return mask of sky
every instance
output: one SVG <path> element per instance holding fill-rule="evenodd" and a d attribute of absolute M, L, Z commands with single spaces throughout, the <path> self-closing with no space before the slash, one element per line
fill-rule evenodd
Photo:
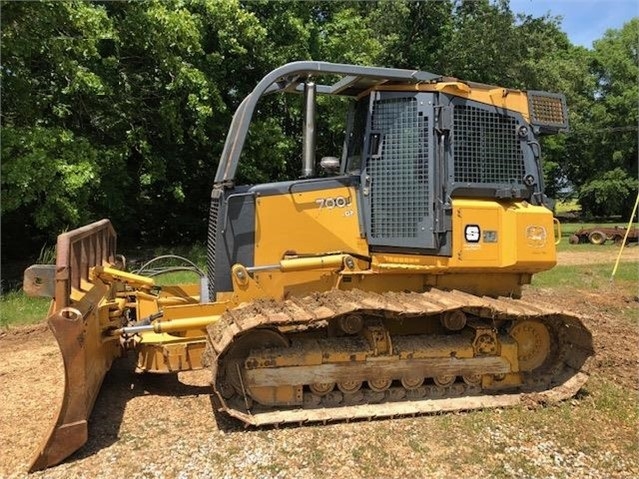
<path fill-rule="evenodd" d="M 549 13 L 553 16 L 562 16 L 562 30 L 565 31 L 573 44 L 583 46 L 587 48 L 592 48 L 592 42 L 602 37 L 607 29 L 619 29 L 628 21 L 634 17 L 639 17 L 639 0 L 510 0 L 511 10 L 516 13 L 524 13 L 539 16 Z"/>

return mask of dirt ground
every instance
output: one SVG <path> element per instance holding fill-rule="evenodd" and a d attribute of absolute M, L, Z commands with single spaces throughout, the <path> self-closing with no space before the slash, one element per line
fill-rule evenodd
<path fill-rule="evenodd" d="M 558 254 L 558 265 L 577 265 L 615 262 L 619 253 L 617 248 L 611 249 L 607 248 L 603 251 L 579 251 L 580 246 L 576 245 L 574 251 L 560 251 Z M 639 246 L 635 244 L 623 248 L 621 257 L 621 261 L 628 262 L 633 262 L 637 263 L 639 260 Z"/>
<path fill-rule="evenodd" d="M 534 438 L 525 431 L 513 432 L 507 420 L 508 414 L 431 416 L 390 420 L 256 430 L 245 430 L 235 422 L 215 414 L 211 403 L 208 371 L 183 373 L 178 376 L 138 376 L 133 373 L 130 361 L 120 360 L 107 376 L 90 421 L 88 444 L 59 466 L 37 473 L 32 477 L 111 477 L 116 473 L 122 477 L 340 477 L 465 477 L 476 476 L 524 477 L 528 473 L 505 459 L 520 454 L 539 459 L 543 471 L 556 477 L 632 477 L 639 471 L 637 461 L 629 463 L 610 452 L 571 449 L 538 433 Z M 0 331 L 0 477 L 23 477 L 34 450 L 49 428 L 62 392 L 61 361 L 53 336 L 44 325 Z M 636 393 L 639 385 L 639 334 L 636 320 L 639 310 L 637 301 L 614 291 L 576 294 L 541 289 L 529 291 L 527 297 L 585 315 L 585 323 L 593 332 L 596 350 L 593 375 L 612 381 L 624 390 Z M 559 264 L 583 264 L 585 255 L 590 262 L 610 261 L 610 254 L 561 252 Z M 473 443 L 485 444 L 481 450 L 497 454 L 498 460 L 489 461 L 473 452 Z M 481 430 L 478 437 L 466 438 L 467 432 L 462 425 L 472 421 L 469 431 L 474 431 L 487 417 L 490 423 Z M 639 259 L 639 248 L 631 248 L 623 260 Z M 592 433 L 613 439 L 618 431 L 600 430 Z M 508 445 L 504 452 L 493 452 L 499 440 Z M 578 398 L 566 407 L 577 409 L 568 413 L 578 415 Z"/>

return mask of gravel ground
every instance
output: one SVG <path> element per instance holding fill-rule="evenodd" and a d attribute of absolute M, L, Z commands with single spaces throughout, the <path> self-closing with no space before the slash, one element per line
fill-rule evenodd
<path fill-rule="evenodd" d="M 608 294 L 550 290 L 531 290 L 527 297 L 589 315 L 586 324 L 593 331 L 597 352 L 593 377 L 577 397 L 560 405 L 529 410 L 520 408 L 334 424 L 247 430 L 230 419 L 215 414 L 211 403 L 208 370 L 170 376 L 134 375 L 131 360 L 119 360 L 106 378 L 90 421 L 89 442 L 63 464 L 29 476 L 37 478 L 109 478 L 115 475 L 134 478 L 193 477 L 214 477 L 307 478 L 328 476 L 360 478 L 395 477 L 639 477 L 639 448 L 637 444 L 637 398 L 639 354 L 638 303 L 611 290 Z M 0 477 L 24 477 L 31 454 L 47 431 L 61 395 L 61 361 L 53 337 L 43 325 L 0 332 Z"/>

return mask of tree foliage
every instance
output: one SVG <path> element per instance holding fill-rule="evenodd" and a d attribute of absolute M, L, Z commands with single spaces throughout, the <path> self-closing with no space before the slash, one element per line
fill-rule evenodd
<path fill-rule="evenodd" d="M 579 191 L 579 202 L 592 214 L 596 216 L 609 216 L 619 214 L 631 215 L 632 201 L 637 193 L 637 180 L 629 176 L 628 173 L 621 168 L 618 167 L 613 170 L 600 173 L 594 178 L 589 180 Z"/>
<path fill-rule="evenodd" d="M 608 33 L 589 50 L 571 45 L 557 18 L 515 15 L 506 0 L 416 2 L 382 0 L 374 2 L 291 2 L 220 0 L 160 0 L 116 2 L 67 2 L 2 2 L 2 43 L 2 191 L 3 257 L 16 255 L 28 236 L 39 242 L 64 230 L 108 215 L 122 236 L 141 241 L 188 242 L 204 236 L 208 195 L 231 116 L 241 100 L 268 71 L 287 62 L 306 59 L 418 69 L 509 87 L 566 92 L 570 107 L 571 133 L 544 140 L 546 180 L 551 195 L 574 189 L 584 209 L 594 214 L 624 212 L 636 191 L 638 67 L 637 54 L 639 19 Z M 240 180 L 251 183 L 296 176 L 299 167 L 302 115 L 300 98 L 274 95 L 260 103 L 239 170 Z M 317 156 L 340 154 L 345 106 L 338 98 L 320 98 L 317 120 L 322 127 Z"/>
<path fill-rule="evenodd" d="M 602 39 L 595 42 L 591 67 L 596 83 L 589 124 L 585 126 L 585 135 L 590 135 L 590 147 L 584 151 L 584 158 L 589 169 L 579 168 L 579 176 L 575 175 L 575 181 L 579 182 L 579 202 L 585 210 L 595 214 L 617 214 L 629 216 L 639 185 L 637 181 L 639 152 L 638 147 L 639 61 L 639 18 L 628 22 L 621 30 L 609 30 Z"/>

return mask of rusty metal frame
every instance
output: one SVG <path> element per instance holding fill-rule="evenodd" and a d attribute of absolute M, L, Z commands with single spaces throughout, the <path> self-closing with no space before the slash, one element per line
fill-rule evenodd
<path fill-rule="evenodd" d="M 71 288 L 80 290 L 82 280 L 89 281 L 89 269 L 95 266 L 108 265 L 114 264 L 116 247 L 116 233 L 109 219 L 104 219 L 60 235 L 57 240 L 56 270 L 55 279 L 55 312 L 70 305 Z"/>

